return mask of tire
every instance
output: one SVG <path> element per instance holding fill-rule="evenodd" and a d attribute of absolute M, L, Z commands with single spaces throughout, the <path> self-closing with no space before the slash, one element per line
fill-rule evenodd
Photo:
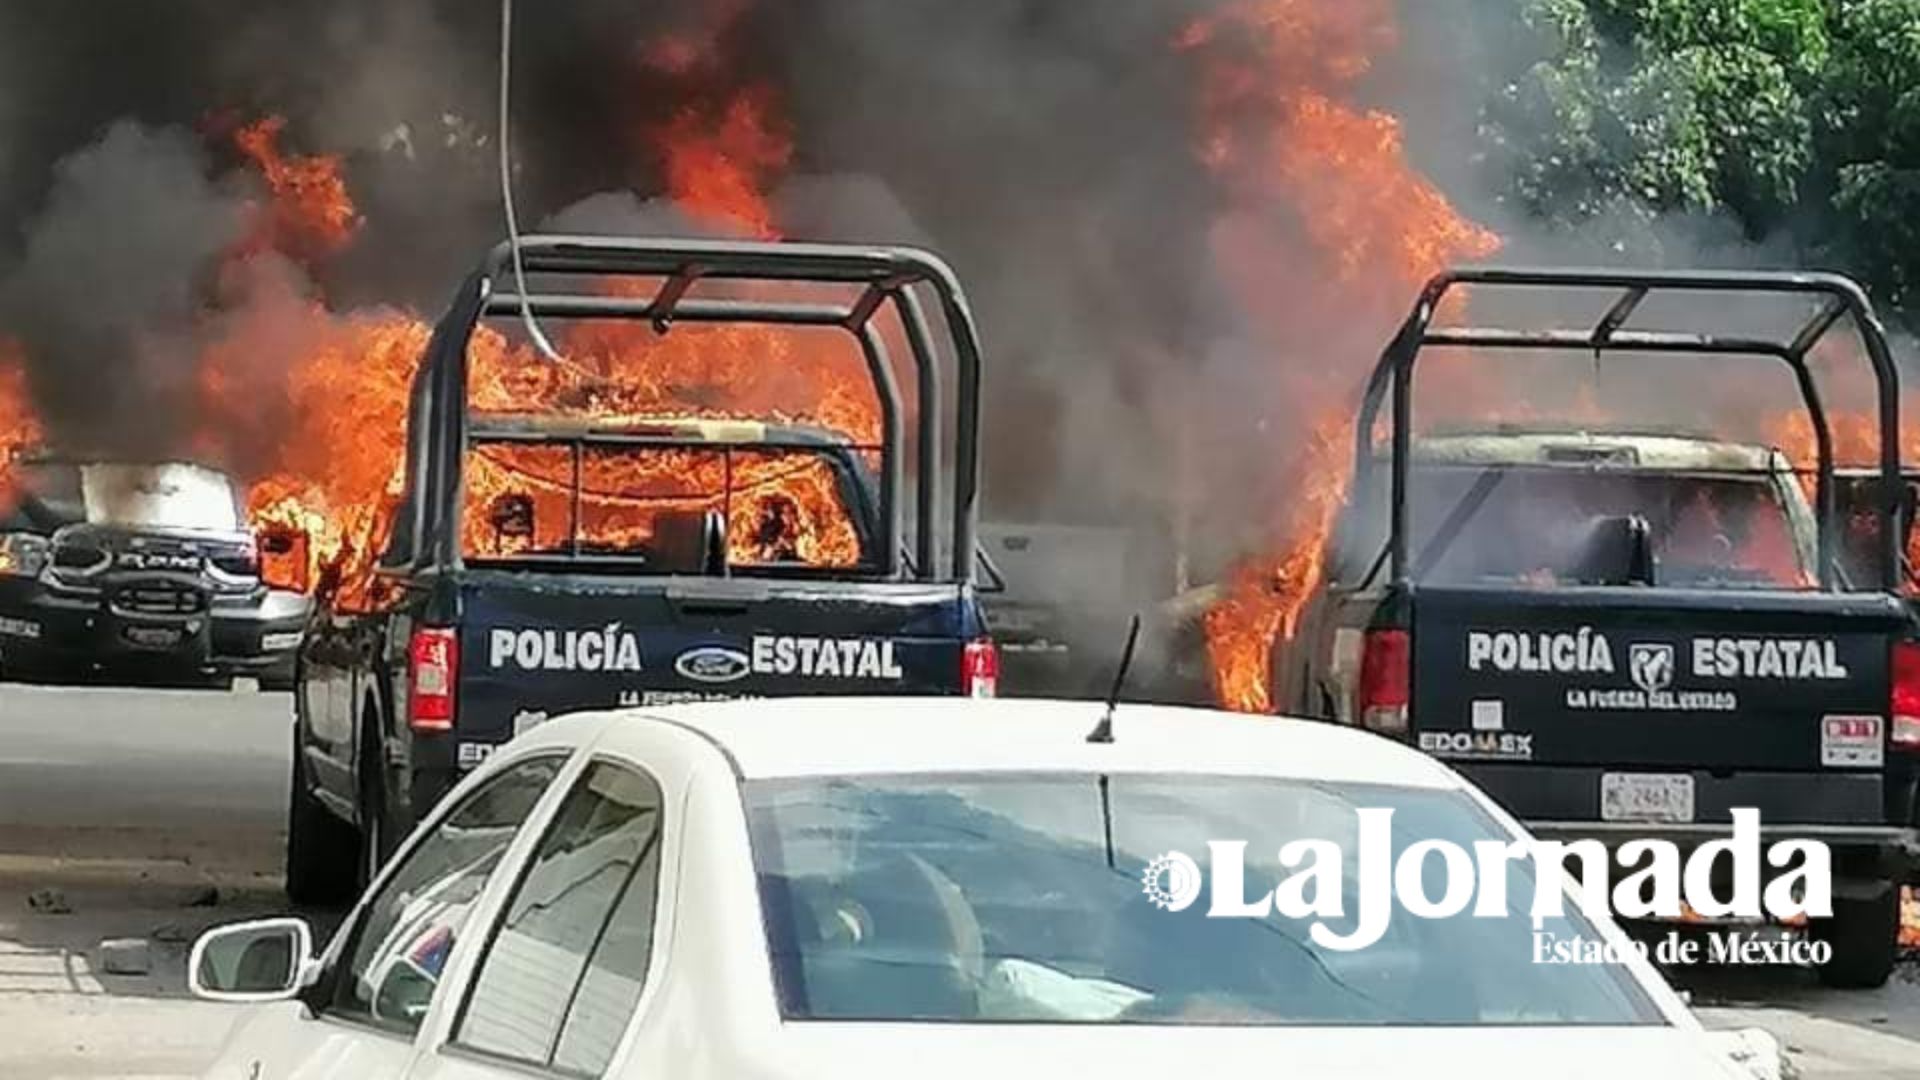
<path fill-rule="evenodd" d="M 285 888 L 289 901 L 298 906 L 330 907 L 350 903 L 357 895 L 356 861 L 359 844 L 358 831 L 335 815 L 311 793 L 296 726 L 292 759 L 285 875 Z"/>
<path fill-rule="evenodd" d="M 1887 982 L 1896 963 L 1899 914 L 1899 889 L 1892 881 L 1871 882 L 1872 893 L 1865 896 L 1834 896 L 1832 918 L 1814 920 L 1808 932 L 1815 942 L 1825 942 L 1831 949 L 1831 958 L 1817 969 L 1822 983 L 1835 988 L 1864 989 L 1878 988 Z"/>
<path fill-rule="evenodd" d="M 384 766 L 384 755 L 377 733 L 377 720 L 369 723 L 363 730 L 358 763 L 358 790 L 360 826 L 357 837 L 356 855 L 358 884 L 361 891 L 370 886 L 393 851 L 392 823 L 389 812 L 388 770 Z"/>

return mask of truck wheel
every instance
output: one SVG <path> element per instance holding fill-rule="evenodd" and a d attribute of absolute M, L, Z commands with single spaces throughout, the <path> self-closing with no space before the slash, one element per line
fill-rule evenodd
<path fill-rule="evenodd" d="M 356 896 L 355 864 L 358 839 L 355 829 L 332 813 L 310 790 L 296 728 L 291 775 L 289 819 L 284 883 L 289 900 L 295 905 L 327 907 L 351 902 Z"/>
<path fill-rule="evenodd" d="M 1875 891 L 1864 897 L 1834 896 L 1832 918 L 1813 920 L 1808 931 L 1813 941 L 1826 943 L 1831 949 L 1831 958 L 1818 969 L 1822 983 L 1837 988 L 1876 988 L 1887 983 L 1896 961 L 1899 911 L 1899 889 L 1890 881 L 1872 883 Z"/>
<path fill-rule="evenodd" d="M 388 770 L 384 766 L 384 754 L 377 736 L 370 730 L 363 735 L 362 748 L 359 758 L 359 809 L 360 825 L 357 850 L 359 886 L 363 890 L 370 886 L 384 865 L 394 847 L 388 811 L 389 797 L 387 785 Z"/>

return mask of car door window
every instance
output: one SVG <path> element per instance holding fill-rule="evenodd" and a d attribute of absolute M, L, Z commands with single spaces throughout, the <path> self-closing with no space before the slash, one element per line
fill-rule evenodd
<path fill-rule="evenodd" d="M 368 905 L 343 954 L 345 967 L 335 975 L 325 1013 L 409 1035 L 417 1030 L 433 998 L 443 967 L 477 900 L 510 845 L 565 762 L 564 753 L 527 760 L 510 767 L 474 791 L 422 839 Z"/>
<path fill-rule="evenodd" d="M 658 883 L 662 801 L 659 786 L 641 771 L 607 762 L 591 764 L 560 809 L 508 903 L 502 921 L 479 961 L 469 998 L 452 1040 L 461 1047 L 525 1064 L 583 1075 L 599 1075 L 607 1067 L 638 1001 L 651 952 Z"/>

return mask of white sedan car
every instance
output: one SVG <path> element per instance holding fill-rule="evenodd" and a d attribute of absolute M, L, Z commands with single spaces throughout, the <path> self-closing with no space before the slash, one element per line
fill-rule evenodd
<path fill-rule="evenodd" d="M 579 714 L 547 722 L 502 749 L 458 786 L 397 853 L 319 957 L 304 922 L 285 918 L 218 928 L 196 943 L 189 974 L 201 997 L 250 1002 L 208 1077 L 231 1080 L 522 1080 L 531 1076 L 697 1080 L 1084 1075 L 1123 1080 L 1232 1068 L 1331 1078 L 1392 1076 L 1747 1078 L 1770 1069 L 1765 1043 L 1706 1033 L 1680 998 L 1631 949 L 1618 963 L 1537 964 L 1526 902 L 1507 917 L 1416 918 L 1396 910 L 1383 938 L 1359 951 L 1326 950 L 1288 917 L 1211 918 L 1187 881 L 1142 888 L 1172 850 L 1204 856 L 1209 840 L 1246 840 L 1245 896 L 1288 876 L 1276 853 L 1287 839 L 1330 838 L 1352 859 L 1355 808 L 1392 807 L 1394 853 L 1420 840 L 1516 839 L 1520 826 L 1442 764 L 1394 742 L 1340 726 L 1129 704 L 1116 710 L 1111 743 L 1087 739 L 1105 707 L 1079 702 L 870 698 L 769 700 Z M 1541 930 L 1626 945 L 1617 928 L 1572 906 Z M 1513 862 L 1508 896 L 1532 896 L 1526 862 Z"/>

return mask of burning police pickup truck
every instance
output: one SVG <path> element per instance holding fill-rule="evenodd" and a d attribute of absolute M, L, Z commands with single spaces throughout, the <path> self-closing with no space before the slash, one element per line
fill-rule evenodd
<path fill-rule="evenodd" d="M 455 781 L 514 735 L 570 709 L 739 697 L 864 693 L 993 696 L 999 667 L 974 588 L 979 350 L 967 306 L 945 264 L 918 249 L 527 236 L 518 245 L 527 294 L 512 295 L 514 251 L 503 245 L 466 283 L 434 335 L 413 384 L 402 485 L 375 560 L 361 571 L 321 573 L 315 630 L 301 651 L 286 888 L 297 902 L 347 898 Z M 768 376 L 791 383 L 807 374 L 779 367 L 788 334 L 833 335 L 867 386 L 836 387 L 830 400 L 872 402 L 874 440 L 812 419 L 752 419 L 697 407 L 702 373 L 721 372 L 737 386 Z M 506 375 L 481 350 L 521 331 L 529 342 Z M 914 378 L 910 412 L 887 349 L 903 341 Z M 535 352 L 535 318 L 555 327 L 566 357 Z M 673 411 L 630 399 L 676 377 Z M 937 305 L 944 345 L 936 345 L 928 306 Z M 514 391 L 488 398 L 496 378 L 514 381 Z"/>
<path fill-rule="evenodd" d="M 39 455 L 12 464 L 10 507 L 0 507 L 0 675 L 39 681 L 66 681 L 101 674 L 120 680 L 192 680 L 251 674 L 270 687 L 289 684 L 295 652 L 305 628 L 311 604 L 302 591 L 262 580 L 261 545 L 295 544 L 289 536 L 258 537 L 249 529 L 233 486 L 223 473 L 194 464 L 109 462 Z"/>
<path fill-rule="evenodd" d="M 1833 851 L 1834 914 L 1805 928 L 1833 949 L 1821 976 L 1837 985 L 1878 985 L 1895 960 L 1900 886 L 1920 870 L 1920 651 L 1914 615 L 1899 593 L 1909 501 L 1899 472 L 1895 372 L 1876 321 L 1852 282 L 1826 276 L 1483 270 L 1439 276 L 1376 369 L 1359 422 L 1353 487 L 1330 546 L 1327 580 L 1306 605 L 1292 648 L 1276 656 L 1274 698 L 1281 706 L 1405 739 L 1454 764 L 1544 838 L 1596 839 L 1608 847 L 1656 836 L 1690 846 L 1726 835 L 1733 808 L 1757 808 L 1770 838 L 1819 839 Z M 1810 485 L 1776 449 L 1691 436 L 1514 428 L 1414 435 L 1407 384 L 1421 348 L 1431 346 L 1757 355 L 1785 362 L 1796 376 L 1821 454 Z M 1884 454 L 1874 482 L 1851 486 L 1873 550 L 1847 552 L 1822 399 L 1806 354 L 1844 315 L 1857 324 L 1880 391 Z M 1814 303 L 1812 319 L 1785 341 L 1625 329 L 1637 305 L 1651 292 L 1783 294 Z M 1433 311 L 1455 284 L 1480 292 L 1505 286 L 1610 289 L 1620 298 L 1593 329 L 1543 332 L 1432 326 Z M 1373 429 L 1391 390 L 1390 444 L 1376 448 Z"/>

